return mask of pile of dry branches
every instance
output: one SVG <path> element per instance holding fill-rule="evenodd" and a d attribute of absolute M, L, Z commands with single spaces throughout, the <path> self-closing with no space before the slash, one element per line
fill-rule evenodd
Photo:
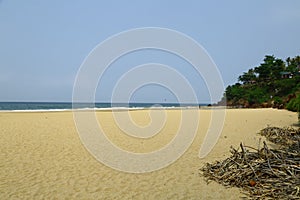
<path fill-rule="evenodd" d="M 204 177 L 206 177 L 207 181 L 213 180 L 226 186 L 235 186 L 244 189 L 244 192 L 252 199 L 300 199 L 300 131 L 292 128 L 287 128 L 283 129 L 269 127 L 261 131 L 261 134 L 278 144 L 283 145 L 278 149 L 269 149 L 265 141 L 262 148 L 256 149 L 252 147 L 244 146 L 241 142 L 239 150 L 232 148 L 231 151 L 232 155 L 228 159 L 211 164 L 207 163 L 201 170 Z"/>
<path fill-rule="evenodd" d="M 287 127 L 285 128 L 272 127 L 268 127 L 262 130 L 261 130 L 259 134 L 266 137 L 268 140 L 276 144 L 283 146 L 290 146 L 296 144 L 300 141 L 300 129 L 296 129 Z"/>

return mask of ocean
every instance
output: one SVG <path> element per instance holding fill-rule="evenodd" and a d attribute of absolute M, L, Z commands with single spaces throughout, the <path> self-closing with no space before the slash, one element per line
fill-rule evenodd
<path fill-rule="evenodd" d="M 129 109 L 127 108 L 134 109 L 141 109 L 153 107 L 160 108 L 160 107 L 165 108 L 191 107 L 201 106 L 205 106 L 208 104 L 194 104 L 166 103 L 112 103 L 94 103 L 96 104 L 88 103 L 76 103 L 74 106 L 75 109 L 100 109 L 98 110 L 105 109 Z M 72 108 L 72 102 L 0 102 L 0 110 L 3 111 L 58 111 L 71 110 Z"/>

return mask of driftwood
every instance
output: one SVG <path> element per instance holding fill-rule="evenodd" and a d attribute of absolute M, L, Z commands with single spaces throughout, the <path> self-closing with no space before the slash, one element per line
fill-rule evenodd
<path fill-rule="evenodd" d="M 251 199 L 300 199 L 300 131 L 292 128 L 285 128 L 284 129 L 268 127 L 259 133 L 265 136 L 275 143 L 281 145 L 281 147 L 277 149 L 269 149 L 266 143 L 264 141 L 262 147 L 255 148 L 246 146 L 241 143 L 239 149 L 231 148 L 231 156 L 223 161 L 218 161 L 212 164 L 207 163 L 201 170 L 203 175 L 208 182 L 212 180 L 217 182 L 225 186 L 233 186 L 242 188 L 244 193 Z"/>
<path fill-rule="evenodd" d="M 288 128 L 290 127 L 282 128 L 272 127 L 268 127 L 262 130 L 261 130 L 259 134 L 266 137 L 268 140 L 278 145 L 285 146 L 289 146 L 294 144 L 300 141 L 300 129 Z"/>

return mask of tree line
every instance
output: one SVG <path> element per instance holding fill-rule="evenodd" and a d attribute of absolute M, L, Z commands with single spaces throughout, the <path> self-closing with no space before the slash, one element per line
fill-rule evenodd
<path fill-rule="evenodd" d="M 285 61 L 272 55 L 266 55 L 262 63 L 258 66 L 250 69 L 238 77 L 238 82 L 233 85 L 229 85 L 226 89 L 223 98 L 218 104 L 221 105 L 225 105 L 234 107 L 257 108 L 263 107 L 286 108 L 293 111 L 300 111 L 300 55 L 293 58 L 288 57 Z"/>

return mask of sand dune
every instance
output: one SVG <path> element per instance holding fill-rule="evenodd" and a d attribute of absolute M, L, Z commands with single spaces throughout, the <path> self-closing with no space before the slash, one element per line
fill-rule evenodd
<path fill-rule="evenodd" d="M 297 114 L 283 110 L 263 109 L 231 109 L 226 111 L 226 118 L 221 136 L 213 150 L 205 159 L 199 159 L 198 155 L 200 147 L 206 132 L 209 127 L 211 110 L 200 110 L 199 128 L 195 139 L 190 147 L 182 157 L 169 166 L 160 170 L 143 174 L 135 174 L 118 171 L 104 165 L 96 160 L 85 148 L 82 144 L 77 133 L 73 118 L 72 112 L 6 113 L 0 112 L 0 143 L 1 147 L 0 156 L 0 199 L 120 199 L 237 199 L 243 195 L 237 188 L 225 188 L 214 182 L 207 184 L 199 174 L 199 170 L 205 163 L 224 158 L 229 155 L 230 146 L 238 146 L 241 141 L 248 145 L 257 146 L 260 137 L 255 133 L 268 125 L 283 127 L 292 125 L 297 122 Z M 108 111 L 97 111 L 97 115 L 109 139 L 118 146 L 129 151 L 146 153 L 165 146 L 172 139 L 180 121 L 180 110 L 170 110 L 166 112 L 170 118 L 160 133 L 148 139 L 133 138 L 124 134 L 114 123 L 112 113 Z M 131 112 L 132 118 L 138 125 L 147 125 L 150 121 L 148 110 L 140 110 Z"/>

